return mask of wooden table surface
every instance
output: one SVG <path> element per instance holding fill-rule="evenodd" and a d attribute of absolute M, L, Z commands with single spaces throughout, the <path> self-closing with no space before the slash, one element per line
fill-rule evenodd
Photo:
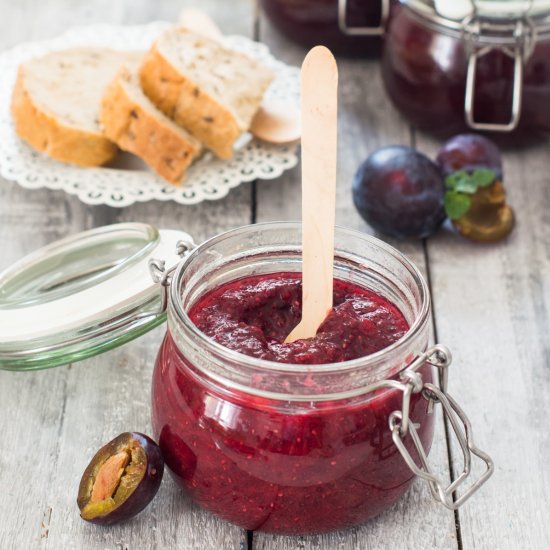
<path fill-rule="evenodd" d="M 167 476 L 155 501 L 143 514 L 119 527 L 99 528 L 80 520 L 75 500 L 80 476 L 94 451 L 121 431 L 134 430 L 150 432 L 150 377 L 163 328 L 109 353 L 72 365 L 34 373 L 0 373 L 0 549 L 185 549 L 208 550 L 495 549 L 550 549 L 550 433 L 544 421 L 550 409 L 550 141 L 539 141 L 526 147 L 516 140 L 504 151 L 505 183 L 518 218 L 517 228 L 507 242 L 491 246 L 475 246 L 445 229 L 425 242 L 392 243 L 410 256 L 428 277 L 434 304 L 433 326 L 436 340 L 452 348 L 455 358 L 450 374 L 450 390 L 470 415 L 477 442 L 493 456 L 497 468 L 491 481 L 456 514 L 435 503 L 423 483 L 418 480 L 404 498 L 376 520 L 352 530 L 317 537 L 285 537 L 246 532 L 198 509 Z M 118 209 L 86 206 L 63 192 L 24 189 L 9 181 L 0 181 L 0 269 L 40 246 L 81 230 L 122 221 L 148 222 L 161 227 L 184 229 L 200 240 L 227 229 L 257 221 L 297 219 L 300 213 L 300 178 L 298 168 L 277 180 L 243 184 L 222 200 L 193 206 L 154 202 Z M 337 223 L 372 232 L 353 209 L 350 181 L 359 163 L 376 147 L 394 143 L 413 144 L 432 155 L 441 143 L 419 133 L 398 115 L 383 93 L 377 61 L 339 60 L 341 88 Z M 21 42 L 52 37 L 73 26 L 102 22 L 136 24 L 156 20 L 174 20 L 181 8 L 194 2 L 181 0 L 0 0 L 0 49 L 9 48 Z M 279 36 L 257 12 L 253 0 L 204 0 L 195 3 L 211 13 L 226 33 L 238 33 L 265 41 L 284 62 L 300 64 L 305 51 Z M 453 464 L 461 462 L 455 447 L 447 442 L 441 419 L 430 459 L 439 475 L 449 478 Z"/>

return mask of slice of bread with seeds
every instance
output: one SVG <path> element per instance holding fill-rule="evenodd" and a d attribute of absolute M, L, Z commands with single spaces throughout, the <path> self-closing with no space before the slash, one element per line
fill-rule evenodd
<path fill-rule="evenodd" d="M 13 92 L 11 108 L 17 134 L 34 148 L 57 160 L 81 166 L 99 166 L 111 160 L 117 154 L 117 146 L 103 134 L 99 124 L 99 111 L 102 97 L 106 87 L 112 80 L 123 63 L 129 60 L 137 60 L 141 56 L 133 52 L 121 52 L 99 48 L 76 48 L 47 54 L 43 57 L 24 62 L 19 68 L 17 79 Z"/>
<path fill-rule="evenodd" d="M 121 68 L 111 84 L 107 88 L 102 101 L 100 121 L 106 136 L 113 141 L 123 150 L 128 151 L 142 158 L 152 169 L 169 182 L 177 184 L 181 182 L 186 170 L 202 149 L 200 143 L 182 128 L 178 126 L 154 106 L 139 87 L 138 65 L 127 64 Z"/>
<path fill-rule="evenodd" d="M 140 70 L 141 85 L 145 93 L 159 109 L 188 131 L 222 159 L 232 158 L 235 141 L 249 129 L 253 118 L 260 105 L 265 92 L 274 78 L 272 71 L 245 55 L 225 47 L 217 41 L 192 32 L 184 28 L 178 27 L 167 30 L 161 35 L 146 55 Z"/>

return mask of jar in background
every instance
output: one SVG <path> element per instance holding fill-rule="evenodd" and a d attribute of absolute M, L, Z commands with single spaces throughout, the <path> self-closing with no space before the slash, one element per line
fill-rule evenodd
<path fill-rule="evenodd" d="M 260 0 L 260 4 L 267 16 L 278 30 L 293 40 L 308 48 L 321 44 L 327 46 L 336 54 L 368 56 L 379 54 L 380 40 L 389 10 L 390 0 Z"/>
<path fill-rule="evenodd" d="M 467 128 L 483 131 L 511 132 L 517 130 L 550 130 L 550 4 L 547 0 L 533 1 L 525 0 L 499 1 L 477 0 L 399 0 L 392 5 L 386 31 L 382 61 L 383 78 L 389 96 L 398 109 L 418 128 L 443 134 L 451 134 Z"/>

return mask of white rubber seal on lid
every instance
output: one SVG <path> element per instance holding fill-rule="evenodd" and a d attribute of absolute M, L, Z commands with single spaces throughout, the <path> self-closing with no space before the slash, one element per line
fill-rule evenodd
<path fill-rule="evenodd" d="M 495 19 L 506 18 L 512 19 L 524 17 L 525 15 L 536 16 L 550 12 L 550 0 L 434 0 L 435 10 L 439 15 L 452 20 L 459 21 L 472 14 L 476 11 L 478 15 Z"/>

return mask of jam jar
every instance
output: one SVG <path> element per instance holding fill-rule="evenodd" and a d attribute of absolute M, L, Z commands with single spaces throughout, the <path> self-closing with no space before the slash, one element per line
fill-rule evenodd
<path fill-rule="evenodd" d="M 547 107 L 550 101 L 550 2 L 543 0 L 400 0 L 393 3 L 387 25 L 382 60 L 383 79 L 389 96 L 398 109 L 418 128 L 445 135 L 468 128 L 481 131 L 510 132 L 521 130 L 550 130 L 550 111 Z"/>
<path fill-rule="evenodd" d="M 389 11 L 390 0 L 260 0 L 260 5 L 269 19 L 277 29 L 293 40 L 309 48 L 319 44 L 327 45 L 336 54 L 369 56 L 378 54 L 380 49 L 380 37 L 383 33 L 385 24 Z"/>
<path fill-rule="evenodd" d="M 433 496 L 447 508 L 456 509 L 484 483 L 494 471 L 491 458 L 474 445 L 469 419 L 446 391 L 450 352 L 442 346 L 429 346 L 430 295 L 422 275 L 404 256 L 382 241 L 353 230 L 338 228 L 335 237 L 335 285 L 376 296 L 379 304 L 391 304 L 402 329 L 393 343 L 361 358 L 322 364 L 281 363 L 253 357 L 222 345 L 199 330 L 189 315 L 217 289 L 255 277 L 260 279 L 288 273 L 297 281 L 301 271 L 301 224 L 277 222 L 244 227 L 221 234 L 197 246 L 185 232 L 135 223 L 116 224 L 73 235 L 34 252 L 0 273 L 0 368 L 15 371 L 47 368 L 82 360 L 125 343 L 168 320 L 168 328 L 152 373 L 152 427 L 173 477 L 199 505 L 242 527 L 280 533 L 315 533 L 354 526 L 384 511 L 405 493 L 416 475 L 428 483 Z M 435 414 L 441 408 L 464 456 L 464 471 L 448 486 L 431 471 L 427 456 L 433 439 Z M 480 477 L 471 481 L 474 457 L 486 465 Z"/>
<path fill-rule="evenodd" d="M 321 365 L 280 363 L 252 357 L 220 345 L 197 329 L 188 313 L 202 296 L 227 283 L 270 274 L 301 272 L 300 226 L 287 222 L 251 226 L 231 231 L 204 243 L 187 256 L 171 279 L 167 333 L 158 355 L 152 382 L 152 421 L 154 432 L 173 477 L 202 507 L 246 529 L 289 534 L 317 533 L 349 527 L 363 522 L 387 509 L 406 492 L 416 473 L 430 482 L 435 496 L 447 506 L 455 507 L 450 492 L 430 473 L 426 458 L 433 438 L 435 402 L 442 403 L 456 424 L 462 413 L 434 382 L 433 366 L 441 369 L 443 381 L 451 355 L 441 346 L 429 349 L 430 300 L 427 286 L 417 269 L 402 255 L 381 241 L 351 230 L 336 230 L 335 278 L 366 288 L 396 305 L 410 326 L 405 335 L 387 348 L 356 360 Z M 479 454 L 487 464 L 484 480 L 493 469 L 489 456 Z"/>

